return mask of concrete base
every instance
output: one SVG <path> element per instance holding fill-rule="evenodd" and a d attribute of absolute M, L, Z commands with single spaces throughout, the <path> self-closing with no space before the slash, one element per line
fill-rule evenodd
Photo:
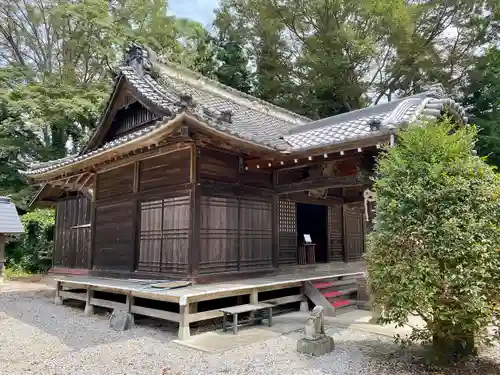
<path fill-rule="evenodd" d="M 302 301 L 301 300 L 300 307 L 300 312 L 309 312 L 309 308 L 308 301 L 306 300 Z"/>
<path fill-rule="evenodd" d="M 90 316 L 94 314 L 94 306 L 89 304 L 88 302 L 85 306 L 84 313 L 86 316 Z"/>
<path fill-rule="evenodd" d="M 334 351 L 334 341 L 332 337 L 328 336 L 324 336 L 324 337 L 317 340 L 311 340 L 304 338 L 300 339 L 297 343 L 297 351 L 301 353 L 313 355 L 318 356 Z"/>
<path fill-rule="evenodd" d="M 134 321 L 133 315 L 125 311 L 121 310 L 115 309 L 112 314 L 109 321 L 109 324 L 111 328 L 117 331 L 123 331 L 128 329 L 133 325 Z"/>
<path fill-rule="evenodd" d="M 63 301 L 61 297 L 55 297 L 54 301 L 55 305 L 63 305 Z"/>

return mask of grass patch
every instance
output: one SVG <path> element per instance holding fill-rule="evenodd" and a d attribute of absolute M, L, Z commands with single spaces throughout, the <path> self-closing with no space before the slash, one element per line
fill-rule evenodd
<path fill-rule="evenodd" d="M 7 281 L 8 280 L 15 278 L 19 278 L 32 276 L 33 274 L 18 268 L 5 268 L 4 271 L 4 277 Z"/>

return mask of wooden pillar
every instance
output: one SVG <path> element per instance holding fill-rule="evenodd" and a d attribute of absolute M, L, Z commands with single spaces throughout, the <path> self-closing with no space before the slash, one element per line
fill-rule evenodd
<path fill-rule="evenodd" d="M 192 185 L 190 196 L 190 235 L 188 255 L 188 271 L 191 277 L 197 277 L 199 274 L 200 248 L 200 237 L 201 193 L 201 189 L 199 183 L 199 165 L 200 151 L 196 144 L 192 144 L 191 151 L 190 178 Z"/>
<path fill-rule="evenodd" d="M 347 263 L 349 259 L 349 255 L 348 257 L 349 252 L 347 240 L 346 216 L 345 212 L 346 208 L 346 207 L 345 203 L 344 205 L 343 203 L 341 212 L 342 214 L 342 240 L 344 253 L 343 254 L 344 262 Z"/>
<path fill-rule="evenodd" d="M 189 315 L 189 304 L 184 304 L 186 305 L 179 305 L 179 311 L 180 309 L 179 318 L 179 323 L 178 336 L 179 340 L 187 340 L 190 336 Z"/>
<path fill-rule="evenodd" d="M 57 305 L 62 305 L 63 303 L 63 301 L 60 295 L 60 292 L 62 288 L 62 285 L 60 281 L 57 281 L 56 284 L 56 290 L 54 303 Z"/>
<path fill-rule="evenodd" d="M 135 271 L 138 267 L 140 255 L 140 221 L 141 209 L 139 200 L 137 197 L 139 190 L 139 182 L 140 166 L 139 161 L 134 162 L 133 181 L 133 202 L 134 208 L 133 229 L 134 233 L 133 235 L 134 257 L 131 263 L 131 272 Z"/>
<path fill-rule="evenodd" d="M 0 284 L 3 283 L 4 272 L 5 256 L 5 235 L 6 234 L 0 233 Z"/>
<path fill-rule="evenodd" d="M 275 193 L 273 193 L 272 202 L 272 259 L 274 268 L 279 268 L 279 222 L 278 224 L 279 216 L 279 196 Z M 277 172 L 275 169 L 272 176 L 273 190 L 275 189 L 277 181 Z"/>
<path fill-rule="evenodd" d="M 84 311 L 85 316 L 89 316 L 93 315 L 94 311 L 94 307 L 91 303 L 91 299 L 93 298 L 93 291 L 90 285 L 87 285 L 86 298 L 86 303 Z"/>
<path fill-rule="evenodd" d="M 258 304 L 258 291 L 257 289 L 253 289 L 251 292 L 250 297 L 250 304 L 254 304 L 254 305 Z M 252 322 L 255 318 L 255 311 L 251 311 L 253 312 L 250 312 L 250 319 Z"/>
<path fill-rule="evenodd" d="M 302 299 L 300 303 L 300 312 L 309 312 L 309 307 L 307 297 L 305 293 L 306 285 L 305 287 L 305 282 L 303 282 L 301 287 L 301 291 L 300 292 L 302 296 Z"/>
<path fill-rule="evenodd" d="M 90 252 L 89 256 L 88 269 L 91 270 L 93 269 L 94 260 L 95 246 L 96 222 L 96 203 L 98 188 L 97 179 L 98 181 L 98 174 L 96 173 L 94 178 L 93 187 L 93 191 L 91 205 L 91 230 L 90 237 L 91 235 L 90 244 Z"/>

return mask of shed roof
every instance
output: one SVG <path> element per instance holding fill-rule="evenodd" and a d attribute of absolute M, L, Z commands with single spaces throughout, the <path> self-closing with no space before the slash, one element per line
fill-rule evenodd
<path fill-rule="evenodd" d="M 24 229 L 22 225 L 18 214 L 15 206 L 8 197 L 0 196 L 0 234 L 4 234 L 23 233 Z"/>
<path fill-rule="evenodd" d="M 437 118 L 446 110 L 451 111 L 459 123 L 467 123 L 464 110 L 455 102 L 446 96 L 441 85 L 436 85 L 423 93 L 382 104 L 315 121 L 238 91 L 201 75 L 156 58 L 151 52 L 134 44 L 125 55 L 125 65 L 121 67 L 117 83 L 125 79 L 140 96 L 161 113 L 165 114 L 161 120 L 151 125 L 104 144 L 98 144 L 99 135 L 105 131 L 102 120 L 82 153 L 57 160 L 33 165 L 24 174 L 31 176 L 42 174 L 108 152 L 145 136 L 149 133 L 162 131 L 173 124 L 171 120 L 183 112 L 194 117 L 208 127 L 217 131 L 272 151 L 300 152 L 335 144 L 340 144 L 364 138 L 374 138 L 418 119 L 428 119 Z"/>

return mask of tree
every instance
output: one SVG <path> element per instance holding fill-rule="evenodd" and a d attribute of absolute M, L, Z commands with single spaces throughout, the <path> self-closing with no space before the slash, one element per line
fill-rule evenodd
<path fill-rule="evenodd" d="M 112 0 L 69 1 L 65 0 L 4 0 L 0 9 L 0 103 L 2 111 L 0 115 L 0 158 L 2 162 L 0 169 L 1 193 L 6 194 L 16 194 L 15 203 L 26 203 L 31 189 L 24 189 L 25 183 L 16 171 L 25 168 L 27 163 L 63 157 L 70 153 L 78 152 L 85 143 L 96 124 L 110 91 L 114 69 L 121 63 L 123 49 L 131 41 L 146 45 L 175 62 L 187 65 L 192 64 L 194 53 L 186 52 L 193 49 L 195 37 L 203 34 L 199 25 L 191 21 L 179 20 L 166 15 L 166 0 Z"/>
<path fill-rule="evenodd" d="M 473 122 L 479 126 L 480 130 L 478 136 L 478 140 L 477 147 L 480 154 L 488 157 L 487 161 L 500 168 L 500 50 L 497 48 L 492 48 L 483 55 L 478 57 L 474 68 L 470 70 L 468 77 L 468 83 L 463 89 L 464 98 L 463 103 L 471 117 Z"/>
<path fill-rule="evenodd" d="M 473 153 L 477 133 L 475 127 L 455 129 L 447 120 L 420 126 L 412 126 L 409 130 L 400 132 L 398 144 L 381 155 L 378 161 L 374 186 L 377 193 L 377 213 L 374 230 L 370 235 L 366 259 L 370 285 L 374 292 L 375 304 L 383 310 L 381 322 L 402 325 L 407 323 L 409 313 L 422 317 L 426 327 L 413 329 L 410 339 L 431 342 L 437 360 L 456 360 L 464 355 L 474 354 L 479 343 L 488 342 L 487 326 L 491 323 L 500 324 L 496 319 L 500 294 L 500 187 L 500 178 L 483 159 Z"/>
<path fill-rule="evenodd" d="M 214 75 L 219 82 L 246 93 L 250 92 L 252 88 L 252 79 L 251 74 L 248 68 L 249 63 L 244 46 L 244 42 L 240 32 L 231 24 L 234 22 L 231 13 L 227 7 L 222 7 L 217 14 L 214 24 L 217 28 L 217 33 L 215 38 L 216 48 L 216 58 L 217 64 L 214 73 Z"/>

